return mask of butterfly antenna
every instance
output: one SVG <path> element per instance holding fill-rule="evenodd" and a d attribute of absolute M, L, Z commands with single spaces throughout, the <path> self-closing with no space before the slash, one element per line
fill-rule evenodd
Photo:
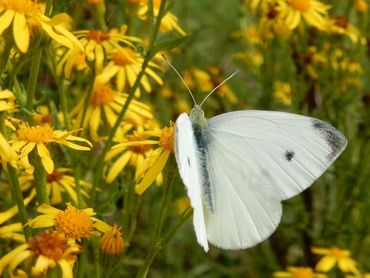
<path fill-rule="evenodd" d="M 225 83 L 239 72 L 239 70 L 237 70 L 233 73 L 227 78 L 217 86 L 210 92 L 207 95 L 200 104 L 199 106 L 201 107 L 202 105 L 209 96 L 220 87 Z"/>
<path fill-rule="evenodd" d="M 193 100 L 195 105 L 197 105 L 196 101 L 190 89 L 187 85 L 185 81 L 181 76 L 174 66 L 170 63 L 166 56 L 162 54 L 163 59 L 167 62 L 167 63 L 175 72 L 182 81 L 185 86 L 187 89 L 190 95 Z"/>

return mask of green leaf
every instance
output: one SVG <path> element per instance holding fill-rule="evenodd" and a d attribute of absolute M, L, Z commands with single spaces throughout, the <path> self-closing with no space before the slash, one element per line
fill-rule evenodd
<path fill-rule="evenodd" d="M 170 50 L 178 46 L 187 40 L 188 40 L 189 36 L 185 36 L 176 39 L 168 40 L 163 42 L 157 43 L 159 44 L 154 45 L 150 52 L 150 57 L 152 57 L 157 53 L 160 51 L 169 50 Z"/>

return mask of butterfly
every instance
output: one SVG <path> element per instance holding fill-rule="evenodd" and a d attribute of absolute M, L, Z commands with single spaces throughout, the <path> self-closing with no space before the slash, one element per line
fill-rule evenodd
<path fill-rule="evenodd" d="M 222 249 L 242 249 L 251 247 L 266 239 L 276 230 L 282 215 L 282 201 L 293 197 L 309 187 L 315 180 L 319 178 L 344 150 L 348 141 L 341 132 L 328 123 L 314 118 L 285 112 L 250 110 L 230 112 L 206 119 L 201 106 L 207 98 L 214 91 L 234 75 L 233 74 L 209 93 L 198 106 L 189 88 L 184 83 L 193 98 L 195 104 L 190 114 L 182 113 L 177 119 L 175 125 L 175 155 L 180 175 L 186 187 L 193 211 L 193 223 L 198 243 L 208 252 L 209 248 L 208 242 Z M 174 67 L 169 64 L 182 79 Z"/>

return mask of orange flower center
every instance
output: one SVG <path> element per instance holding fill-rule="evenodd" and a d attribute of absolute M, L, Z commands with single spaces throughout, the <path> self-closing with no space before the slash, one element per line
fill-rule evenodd
<path fill-rule="evenodd" d="M 89 40 L 93 40 L 100 44 L 101 43 L 104 41 L 106 41 L 110 38 L 108 33 L 101 30 L 91 30 L 87 33 L 86 38 Z"/>
<path fill-rule="evenodd" d="M 153 5 L 155 9 L 159 9 L 160 8 L 161 0 L 154 0 L 153 3 Z"/>
<path fill-rule="evenodd" d="M 63 177 L 63 174 L 61 173 L 56 169 L 54 169 L 54 170 L 51 174 L 47 175 L 47 183 L 56 182 L 60 181 Z"/>
<path fill-rule="evenodd" d="M 104 234 L 104 235 L 100 241 L 100 249 L 104 252 L 110 255 L 117 255 L 122 253 L 124 249 L 124 240 L 123 240 L 121 232 L 119 231 L 122 229 L 115 224 L 114 225 L 111 230 L 110 230 Z"/>
<path fill-rule="evenodd" d="M 89 237 L 92 233 L 93 228 L 94 228 L 92 219 L 90 217 L 86 212 L 82 211 L 70 206 L 63 212 L 57 215 L 56 220 L 56 226 L 59 231 L 65 233 L 67 237 L 80 240 L 79 239 L 83 237 Z"/>
<path fill-rule="evenodd" d="M 37 256 L 42 255 L 55 261 L 62 259 L 65 252 L 69 246 L 66 238 L 64 234 L 60 232 L 54 231 L 45 231 L 47 232 L 42 232 L 35 236 L 29 239 L 28 243 L 30 244 L 30 248 Z"/>
<path fill-rule="evenodd" d="M 124 49 L 120 51 L 115 53 L 112 58 L 113 62 L 118 65 L 123 66 L 134 64 L 137 59 L 137 53 L 132 50 L 133 49 L 128 48 L 124 48 Z"/>
<path fill-rule="evenodd" d="M 174 145 L 174 129 L 172 124 L 170 127 L 166 127 L 162 129 L 162 133 L 160 138 L 159 140 L 159 144 L 165 149 L 171 151 L 173 151 Z"/>
<path fill-rule="evenodd" d="M 348 20 L 345 16 L 338 16 L 334 18 L 335 22 L 335 25 L 341 28 L 346 29 L 348 25 L 349 21 Z"/>
<path fill-rule="evenodd" d="M 297 268 L 294 272 L 292 277 L 295 278 L 314 278 L 312 269 L 308 268 L 300 267 L 302 268 Z"/>
<path fill-rule="evenodd" d="M 338 258 L 343 258 L 348 257 L 346 253 L 342 250 L 336 247 L 332 247 L 330 250 L 332 255 Z"/>
<path fill-rule="evenodd" d="M 151 149 L 151 145 L 145 144 L 141 145 L 135 146 L 129 146 L 128 149 L 129 150 L 135 153 L 139 154 L 143 154 L 147 152 Z M 140 141 L 148 139 L 144 136 L 137 134 L 133 134 L 135 135 L 131 135 L 127 136 L 128 140 L 131 141 Z"/>
<path fill-rule="evenodd" d="M 4 7 L 6 11 L 7 10 L 13 10 L 17 12 L 29 15 L 40 12 L 40 8 L 38 4 L 34 1 L 30 0 L 0 0 L 0 6 Z"/>
<path fill-rule="evenodd" d="M 18 131 L 18 136 L 20 140 L 29 141 L 27 142 L 44 143 L 49 141 L 54 138 L 53 137 L 53 129 L 48 125 L 38 126 L 34 126 L 30 127 L 27 125 L 21 125 Z"/>
<path fill-rule="evenodd" d="M 310 7 L 310 0 L 290 0 L 290 2 L 289 3 L 292 8 L 298 11 L 303 12 L 307 11 Z"/>
<path fill-rule="evenodd" d="M 109 85 L 108 85 L 99 84 L 94 87 L 94 90 L 91 96 L 91 104 L 96 107 L 103 106 L 113 101 L 114 97 L 113 91 Z"/>

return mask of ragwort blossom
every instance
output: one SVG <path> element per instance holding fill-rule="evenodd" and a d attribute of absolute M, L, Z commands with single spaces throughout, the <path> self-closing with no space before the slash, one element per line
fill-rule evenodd
<path fill-rule="evenodd" d="M 44 15 L 41 5 L 35 1 L 31 0 L 0 0 L 0 35 L 2 35 L 7 28 L 12 24 L 13 30 L 13 37 L 16 45 L 21 52 L 27 52 L 30 44 L 30 38 L 42 29 L 47 35 L 60 44 L 70 48 L 77 46 L 82 48 L 81 44 L 68 30 L 65 26 L 70 24 L 71 20 L 67 14 L 57 14 L 51 19 Z"/>
<path fill-rule="evenodd" d="M 38 234 L 29 239 L 27 242 L 20 245 L 8 253 L 0 259 L 0 275 L 2 275 L 5 268 L 7 266 L 10 277 L 28 277 L 27 272 L 29 272 L 19 268 L 22 263 L 27 266 L 31 266 L 31 272 L 32 276 L 45 276 L 50 268 L 52 269 L 58 266 L 62 272 L 61 278 L 73 278 L 73 265 L 76 259 L 76 255 L 81 252 L 81 247 L 72 240 L 67 238 L 64 233 L 53 231 L 46 231 Z"/>
<path fill-rule="evenodd" d="M 54 163 L 48 150 L 47 145 L 51 143 L 56 143 L 61 144 L 76 150 L 86 151 L 90 150 L 92 146 L 90 142 L 83 138 L 72 135 L 73 131 L 67 132 L 69 131 L 54 130 L 49 124 L 34 126 L 30 126 L 25 123 L 19 125 L 17 130 L 13 135 L 12 141 L 10 141 L 12 148 L 20 155 L 21 163 L 25 168 L 31 167 L 28 158 L 28 156 L 34 148 L 41 159 L 42 164 L 48 174 L 52 173 L 54 169 Z M 76 144 L 78 143 L 84 144 L 85 145 Z"/>
<path fill-rule="evenodd" d="M 58 231 L 64 233 L 66 237 L 78 240 L 94 236 L 98 236 L 102 233 L 104 233 L 111 229 L 111 226 L 94 217 L 95 213 L 92 208 L 80 209 L 82 210 L 76 208 L 69 203 L 67 203 L 67 207 L 64 211 L 45 204 L 42 205 L 36 210 L 42 214 L 29 221 L 29 225 L 33 228 L 41 228 L 54 227 Z"/>

